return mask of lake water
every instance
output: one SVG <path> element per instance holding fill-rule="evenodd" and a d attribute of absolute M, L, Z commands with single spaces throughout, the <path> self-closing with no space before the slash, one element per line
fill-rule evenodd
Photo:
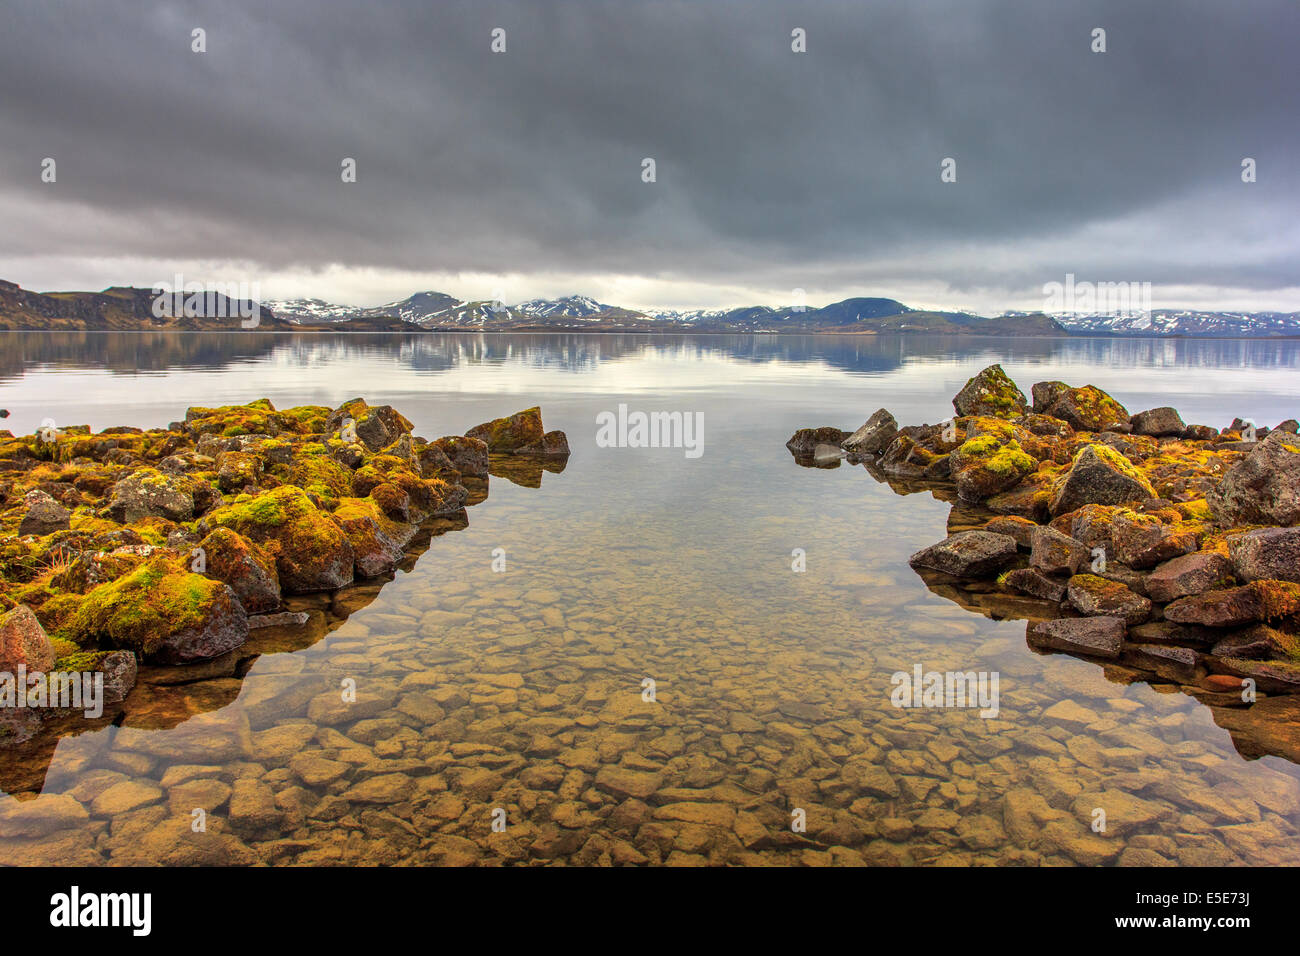
<path fill-rule="evenodd" d="M 1300 861 L 1300 773 L 1294 762 L 1234 741 L 1221 714 L 1173 686 L 1136 681 L 1134 672 L 1028 649 L 1024 621 L 986 618 L 932 593 L 905 563 L 910 554 L 944 537 L 951 506 L 929 494 L 898 495 L 857 467 L 801 469 L 783 446 L 798 426 L 856 427 L 883 405 L 904 425 L 949 418 L 951 398 L 978 369 L 999 361 L 1025 392 L 1040 379 L 1097 384 L 1133 410 L 1173 404 L 1187 421 L 1223 427 L 1236 415 L 1271 425 L 1300 412 L 1300 344 L 1276 342 L 1072 339 L 948 340 L 909 337 L 526 335 L 305 336 L 0 334 L 0 403 L 15 434 L 42 423 L 164 426 L 187 409 L 269 397 L 277 406 L 338 403 L 355 396 L 397 407 L 430 439 L 539 403 L 546 427 L 567 432 L 573 452 L 565 470 L 523 484 L 493 476 L 485 499 L 384 588 L 357 589 L 357 601 L 300 600 L 315 616 L 311 635 L 265 634 L 238 671 L 179 686 L 147 669 L 117 723 L 0 753 L 0 778 L 12 799 L 47 801 L 51 812 L 0 823 L 0 862 L 522 863 L 1037 864 L 1294 864 Z M 619 408 L 703 414 L 703 451 L 598 447 L 596 417 Z M 999 677 L 999 711 L 893 707 L 891 674 L 922 670 L 988 672 Z M 355 680 L 359 702 L 342 707 L 338 687 Z M 799 548 L 807 570 L 791 570 Z"/>

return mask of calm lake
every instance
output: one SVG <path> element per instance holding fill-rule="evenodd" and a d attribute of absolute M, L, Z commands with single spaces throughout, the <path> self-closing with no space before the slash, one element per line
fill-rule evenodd
<path fill-rule="evenodd" d="M 77 819 L 69 798 L 89 813 L 89 823 L 0 827 L 0 863 L 526 864 L 631 862 L 921 865 L 1300 864 L 1300 767 L 1276 755 L 1243 754 L 1211 709 L 1175 687 L 1132 680 L 1133 672 L 1027 648 L 1024 621 L 986 618 L 931 592 L 906 563 L 910 554 L 945 537 L 950 506 L 929 494 L 898 495 L 859 467 L 799 468 L 783 445 L 799 426 L 855 428 L 882 406 L 905 425 L 950 418 L 952 397 L 979 369 L 998 361 L 1025 392 L 1041 379 L 1100 386 L 1133 411 L 1172 404 L 1187 422 L 1223 427 L 1236 415 L 1270 426 L 1300 413 L 1300 342 L 793 336 L 477 335 L 337 336 L 0 333 L 0 402 L 16 435 L 42 424 L 166 426 L 188 408 L 270 398 L 277 408 L 364 399 L 397 407 L 430 439 L 538 404 L 547 428 L 566 431 L 573 452 L 565 469 L 518 483 L 497 475 L 463 527 L 438 534 L 410 569 L 343 602 L 300 600 L 315 616 L 308 634 L 265 634 L 250 665 L 181 686 L 146 668 L 118 723 L 0 752 L 0 801 L 50 799 L 55 821 Z M 972 708 L 895 708 L 890 675 L 921 669 L 997 674 L 998 714 L 988 719 Z M 703 415 L 702 452 L 598 446 L 597 415 L 629 409 Z M 341 682 L 356 683 L 358 703 L 338 707 Z"/>

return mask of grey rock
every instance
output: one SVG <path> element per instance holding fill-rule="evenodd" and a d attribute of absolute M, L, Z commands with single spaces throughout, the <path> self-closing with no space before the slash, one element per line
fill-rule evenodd
<path fill-rule="evenodd" d="M 1126 631 L 1125 621 L 1118 617 L 1098 616 L 1085 618 L 1063 618 L 1030 624 L 1027 629 L 1027 637 L 1030 643 L 1040 647 L 1103 658 L 1117 658 L 1121 652 Z"/>

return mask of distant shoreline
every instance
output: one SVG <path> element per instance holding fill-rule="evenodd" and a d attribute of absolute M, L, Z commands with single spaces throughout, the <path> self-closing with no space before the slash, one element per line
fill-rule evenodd
<path fill-rule="evenodd" d="M 571 335 L 594 336 L 623 335 L 659 336 L 800 336 L 874 338 L 941 338 L 967 340 L 1023 339 L 1038 340 L 1168 341 L 1210 341 L 1285 342 L 1300 341 L 1300 335 L 1191 335 L 1187 334 L 1145 335 L 1065 332 L 1050 334 L 990 333 L 964 333 L 941 331 L 877 331 L 809 330 L 795 331 L 592 329 L 516 329 L 415 328 L 400 330 L 352 330 L 323 327 L 302 327 L 291 329 L 84 329 L 50 328 L 0 329 L 0 334 L 45 334 L 258 335 L 335 335 L 351 337 L 366 336 L 448 335 L 499 336 L 522 335 Z"/>

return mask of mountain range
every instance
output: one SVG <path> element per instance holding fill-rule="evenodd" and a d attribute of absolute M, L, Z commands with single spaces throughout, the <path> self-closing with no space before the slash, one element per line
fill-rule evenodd
<path fill-rule="evenodd" d="M 892 298 L 856 297 L 818 307 L 751 306 L 719 310 L 637 310 L 606 304 L 583 295 L 531 300 L 512 305 L 487 300 L 467 301 L 436 291 L 419 292 L 404 299 L 374 307 L 339 306 L 319 299 L 268 300 L 260 303 L 210 294 L 198 314 L 185 315 L 182 307 L 159 314 L 152 289 L 114 286 L 101 292 L 35 293 L 0 279 L 0 330 L 134 331 L 149 330 L 229 331 L 245 328 L 267 331 L 324 330 L 347 332 L 436 331 L 532 331 L 897 334 L 1055 336 L 1300 337 L 1300 313 L 1156 310 L 1146 315 L 1049 315 L 1039 312 L 1008 312 L 995 316 L 914 309 Z M 256 325 L 240 318 L 256 312 Z"/>

